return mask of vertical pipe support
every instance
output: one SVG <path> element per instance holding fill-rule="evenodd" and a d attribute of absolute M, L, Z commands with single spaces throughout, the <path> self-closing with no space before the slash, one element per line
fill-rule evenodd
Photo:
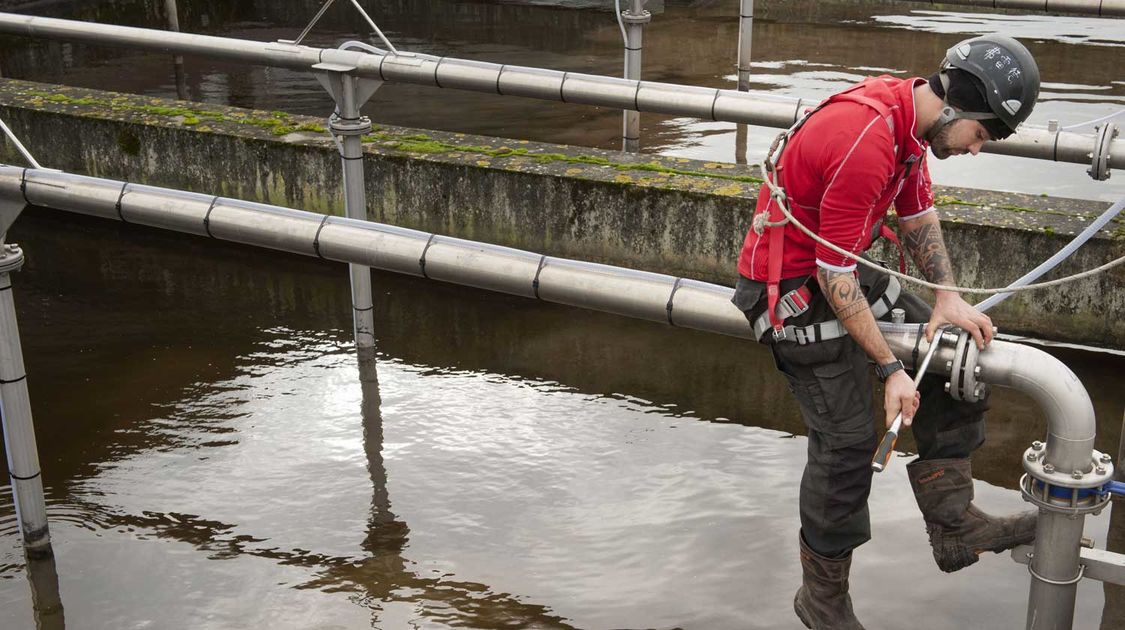
<path fill-rule="evenodd" d="M 173 56 L 175 80 L 177 95 L 180 100 L 188 100 L 186 82 L 186 76 L 184 72 L 184 63 L 182 55 L 177 54 Z M 167 22 L 169 30 L 175 32 L 180 32 L 178 20 L 177 0 L 166 0 L 164 1 Z"/>
<path fill-rule="evenodd" d="M 643 36 L 644 25 L 651 21 L 651 13 L 644 9 L 644 5 L 647 0 L 631 0 L 631 6 L 622 12 L 622 18 L 626 32 L 624 70 L 624 76 L 626 80 L 640 81 L 642 64 Z M 625 110 L 623 114 L 623 152 L 640 152 L 640 112 L 635 110 Z"/>
<path fill-rule="evenodd" d="M 345 209 L 345 217 L 367 221 L 366 194 L 363 163 L 362 137 L 372 131 L 371 119 L 361 115 L 360 108 L 374 93 L 383 82 L 358 78 L 350 73 L 355 67 L 330 63 L 322 63 L 313 66 L 317 78 L 328 90 L 336 102 L 336 114 L 330 119 L 330 130 L 337 140 L 342 162 Z M 370 267 L 349 263 L 349 272 L 351 285 L 355 341 L 358 351 L 374 347 L 374 310 Z"/>
<path fill-rule="evenodd" d="M 740 13 L 737 70 L 737 91 L 749 92 L 749 82 L 751 67 L 752 36 L 754 5 L 754 0 L 740 0 Z"/>
<path fill-rule="evenodd" d="M 25 260 L 19 247 L 13 244 L 4 244 L 0 250 L 0 413 L 18 524 L 28 558 L 50 557 L 52 553 L 39 460 L 17 322 L 10 274 L 20 268 Z"/>

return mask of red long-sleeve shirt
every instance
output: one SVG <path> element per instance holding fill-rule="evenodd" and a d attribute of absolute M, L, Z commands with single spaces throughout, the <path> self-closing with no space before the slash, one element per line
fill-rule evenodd
<path fill-rule="evenodd" d="M 930 177 L 925 160 L 927 144 L 914 135 L 916 116 L 913 88 L 926 80 L 918 78 L 905 80 L 884 76 L 866 80 L 855 93 L 885 103 L 891 114 L 886 120 L 872 107 L 851 101 L 833 102 L 821 108 L 792 136 L 781 158 L 781 179 L 795 217 L 824 239 L 849 252 L 860 253 L 870 248 L 878 226 L 893 203 L 899 219 L 907 219 L 934 211 Z M 817 266 L 839 272 L 854 271 L 856 262 L 814 241 L 792 225 L 785 225 L 781 279 L 814 274 Z M 771 228 L 767 228 L 761 236 L 751 228 L 745 239 L 738 266 L 741 276 L 766 282 Z M 767 187 L 762 185 L 755 214 L 766 211 L 771 199 Z"/>

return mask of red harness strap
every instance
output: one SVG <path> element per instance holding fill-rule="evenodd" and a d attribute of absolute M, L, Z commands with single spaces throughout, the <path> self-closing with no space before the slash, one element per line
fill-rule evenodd
<path fill-rule="evenodd" d="M 896 246 L 899 262 L 899 272 L 905 274 L 906 272 L 906 265 L 903 247 L 897 235 L 887 225 L 883 224 L 880 227 L 880 236 L 886 239 Z"/>
<path fill-rule="evenodd" d="M 782 340 L 785 336 L 783 321 L 777 314 L 777 306 L 780 299 L 780 285 L 782 269 L 784 238 L 784 231 L 788 224 L 778 224 L 785 219 L 776 199 L 772 199 L 767 208 L 769 222 L 774 225 L 767 227 L 770 231 L 769 252 L 767 272 L 767 310 L 776 340 Z M 791 139 L 812 115 L 830 103 L 845 101 L 860 103 L 873 109 L 893 127 L 893 120 L 888 106 L 881 102 L 866 96 L 850 93 L 866 85 L 862 83 L 846 91 L 834 95 L 806 114 L 789 135 Z M 888 238 L 899 248 L 900 269 L 905 274 L 905 259 L 898 239 L 888 227 L 882 225 L 880 234 Z M 781 155 L 777 156 L 774 174 L 777 186 L 782 189 L 781 174 Z M 807 304 L 811 294 L 807 289 L 804 294 L 797 293 Z"/>

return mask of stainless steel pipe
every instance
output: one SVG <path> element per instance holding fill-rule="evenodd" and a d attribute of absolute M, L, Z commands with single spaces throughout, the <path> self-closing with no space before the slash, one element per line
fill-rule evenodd
<path fill-rule="evenodd" d="M 1107 17 L 1125 17 L 1125 0 L 928 0 L 911 0 L 911 2 L 929 4 L 956 5 L 996 9 L 1010 9 L 1036 12 L 1041 11 L 1066 13 Z"/>
<path fill-rule="evenodd" d="M 19 335 L 10 274 L 22 265 L 23 255 L 16 245 L 5 244 L 0 255 L 0 413 L 18 525 L 28 559 L 50 557 L 52 553 L 40 465 Z"/>
<path fill-rule="evenodd" d="M 753 27 L 754 0 L 740 0 L 740 13 L 737 67 L 737 90 L 744 92 L 749 91 L 749 80 L 751 69 L 752 35 Z"/>
<path fill-rule="evenodd" d="M 642 75 L 642 62 L 644 26 L 651 20 L 651 14 L 643 8 L 646 0 L 630 0 L 631 4 L 630 8 L 622 12 L 621 17 L 626 31 L 624 61 L 624 80 L 639 82 Z M 626 107 L 623 112 L 623 151 L 637 153 L 640 149 L 640 110 Z M 635 107 L 640 108 L 638 90 L 633 92 Z"/>
<path fill-rule="evenodd" d="M 184 71 L 184 63 L 182 55 L 177 54 L 173 56 L 175 80 L 178 98 L 182 100 L 187 100 L 186 77 Z M 173 32 L 179 32 L 177 0 L 165 0 L 164 4 L 169 30 Z"/>
<path fill-rule="evenodd" d="M 345 215 L 350 219 L 366 220 L 366 192 L 363 165 L 362 135 L 371 131 L 371 124 L 367 119 L 361 117 L 357 78 L 347 74 L 340 74 L 339 120 L 333 120 L 333 132 L 341 136 L 343 180 L 345 197 Z M 354 336 L 357 348 L 373 348 L 375 343 L 374 332 L 374 309 L 370 267 L 349 262 L 349 271 L 352 293 Z"/>
<path fill-rule="evenodd" d="M 385 55 L 309 47 L 276 42 L 269 43 L 12 14 L 0 12 L 0 33 L 181 54 L 196 54 L 231 61 L 305 70 L 322 61 L 355 66 L 349 73 L 364 78 L 593 105 L 787 129 L 817 100 L 786 102 L 738 91 L 629 80 L 609 77 L 414 54 Z M 1096 146 L 1096 135 L 1028 128 L 1001 142 L 985 143 L 984 152 L 1088 165 Z M 1125 136 L 1110 142 L 1110 160 L 1114 163 L 1125 163 Z"/>
<path fill-rule="evenodd" d="M 1093 467 L 1092 459 L 1096 427 L 1093 405 L 1081 382 L 1067 366 L 1047 353 L 1032 347 L 994 341 L 987 350 L 980 353 L 977 362 L 981 370 L 980 380 L 996 385 L 1016 389 L 1030 396 L 1044 412 L 1048 421 L 1045 462 L 1067 475 L 1073 472 L 1089 473 Z M 1034 572 L 1030 586 L 1027 626 L 1028 630 L 1068 630 L 1072 625 L 1079 570 L 1079 552 L 1084 523 L 1084 515 L 1040 509 L 1033 557 L 1030 565 Z M 895 356 L 906 361 L 911 357 L 917 342 L 919 355 L 924 354 L 930 345 L 924 339 L 918 340 L 919 325 L 879 324 Z M 932 364 L 941 369 L 953 361 L 953 348 L 943 347 L 938 350 Z"/>

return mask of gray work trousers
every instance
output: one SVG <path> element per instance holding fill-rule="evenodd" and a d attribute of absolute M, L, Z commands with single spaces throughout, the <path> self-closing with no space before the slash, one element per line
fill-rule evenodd
<path fill-rule="evenodd" d="M 779 371 L 785 376 L 808 430 L 807 460 L 800 486 L 799 501 L 802 533 L 808 546 L 825 557 L 839 557 L 871 539 L 867 502 L 872 478 L 871 461 L 878 441 L 876 426 L 883 427 L 882 418 L 875 420 L 872 397 L 873 377 L 868 356 L 850 336 L 802 345 L 787 341 L 775 342 L 768 331 L 761 342 L 769 346 Z M 987 397 L 974 404 L 955 400 L 945 393 L 943 377 L 925 376 L 918 387 L 922 402 L 911 427 L 917 443 L 920 459 L 966 458 L 984 442 L 984 414 L 988 407 Z M 766 309 L 765 284 L 740 278 L 733 301 L 752 322 Z M 807 279 L 813 295 L 809 311 L 785 322 L 802 327 L 835 317 L 814 279 Z M 928 322 L 932 309 L 926 302 L 904 290 L 894 307 L 905 309 L 908 323 Z M 877 299 L 888 282 L 885 275 L 867 271 L 861 266 L 860 281 L 870 300 Z M 795 279 L 781 282 L 783 294 L 807 280 Z"/>

